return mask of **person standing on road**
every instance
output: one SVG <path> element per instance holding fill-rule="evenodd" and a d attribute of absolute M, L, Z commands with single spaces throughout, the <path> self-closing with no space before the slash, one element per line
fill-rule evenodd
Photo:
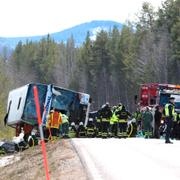
<path fill-rule="evenodd" d="M 110 119 L 112 116 L 112 112 L 109 104 L 108 102 L 104 105 L 103 105 L 100 111 L 101 122 L 102 126 L 101 129 L 102 127 L 102 135 L 101 133 L 102 138 L 107 138 L 108 136 L 108 132 L 110 123 Z"/>
<path fill-rule="evenodd" d="M 154 136 L 155 138 L 159 138 L 160 136 L 159 131 L 160 123 L 162 116 L 162 112 L 161 114 L 159 106 L 156 106 L 155 115 L 154 113 L 155 125 L 155 132 Z"/>
<path fill-rule="evenodd" d="M 127 111 L 124 105 L 122 105 L 122 109 L 116 112 L 115 115 L 117 116 L 119 125 L 118 133 L 118 137 L 121 138 L 126 138 L 127 136 L 127 126 L 128 118 L 131 117 L 131 113 Z"/>
<path fill-rule="evenodd" d="M 149 138 L 152 137 L 152 124 L 151 124 L 153 120 L 153 116 L 149 108 L 150 107 L 146 107 L 146 109 L 142 116 L 143 122 L 143 126 L 144 136 L 145 138 Z"/>
<path fill-rule="evenodd" d="M 164 111 L 165 115 L 166 132 L 165 135 L 165 143 L 172 143 L 170 140 L 170 136 L 172 127 L 173 121 L 175 114 L 175 104 L 174 106 L 175 99 L 174 97 L 170 97 L 169 99 L 169 103 L 166 104 L 165 107 Z"/>

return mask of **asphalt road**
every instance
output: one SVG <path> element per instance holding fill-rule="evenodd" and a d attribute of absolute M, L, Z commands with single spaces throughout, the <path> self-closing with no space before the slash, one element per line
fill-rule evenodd
<path fill-rule="evenodd" d="M 112 138 L 108 139 L 94 138 L 85 138 L 83 139 L 73 139 L 72 142 L 78 153 L 82 162 L 86 168 L 90 179 L 99 180 L 144 180 L 180 180 L 180 141 L 173 140 L 174 144 L 165 144 L 163 139 L 148 139 L 138 138 L 118 139 Z"/>

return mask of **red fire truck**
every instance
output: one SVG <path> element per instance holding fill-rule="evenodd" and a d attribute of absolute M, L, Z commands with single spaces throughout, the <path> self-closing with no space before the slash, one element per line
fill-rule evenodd
<path fill-rule="evenodd" d="M 153 83 L 149 83 L 147 84 L 142 84 L 140 90 L 140 107 L 142 108 L 147 106 L 152 107 L 159 105 L 160 107 L 164 107 L 164 106 L 168 101 L 170 96 L 171 97 L 175 97 L 175 107 L 176 111 L 180 112 L 180 85 L 164 84 Z"/>
<path fill-rule="evenodd" d="M 147 106 L 151 107 L 154 111 L 155 108 L 154 107 L 158 105 L 159 106 L 162 111 L 166 103 L 168 103 L 169 99 L 169 97 L 174 97 L 175 99 L 175 110 L 179 119 L 180 115 L 180 85 L 166 84 L 152 83 L 148 83 L 146 84 L 142 84 L 140 90 L 140 109 L 142 109 Z M 175 132 L 173 133 L 177 134 L 179 140 L 180 138 L 180 125 L 178 122 L 178 128 L 174 128 L 174 129 L 179 132 Z M 155 126 L 155 122 L 153 122 L 153 127 Z M 160 122 L 163 123 L 163 122 L 164 121 Z"/>

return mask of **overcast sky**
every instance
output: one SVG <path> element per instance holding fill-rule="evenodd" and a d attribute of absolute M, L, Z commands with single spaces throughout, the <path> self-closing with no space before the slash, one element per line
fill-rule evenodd
<path fill-rule="evenodd" d="M 41 35 L 60 31 L 73 26 L 76 25 L 93 20 L 113 20 L 119 22 L 124 22 L 128 19 L 133 20 L 134 16 L 141 8 L 142 3 L 144 0 L 0 0 L 0 37 L 26 36 L 35 35 Z M 163 0 L 147 0 L 145 1 L 149 2 L 156 8 L 160 5 Z"/>

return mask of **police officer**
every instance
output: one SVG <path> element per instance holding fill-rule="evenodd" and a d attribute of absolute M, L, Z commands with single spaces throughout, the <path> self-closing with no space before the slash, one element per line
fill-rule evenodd
<path fill-rule="evenodd" d="M 170 140 L 171 129 L 172 127 L 173 122 L 173 118 L 175 114 L 175 108 L 174 103 L 175 99 L 174 97 L 170 97 L 169 99 L 169 103 L 166 104 L 165 107 L 164 111 L 165 115 L 166 133 L 165 136 L 165 143 L 172 143 Z"/>

